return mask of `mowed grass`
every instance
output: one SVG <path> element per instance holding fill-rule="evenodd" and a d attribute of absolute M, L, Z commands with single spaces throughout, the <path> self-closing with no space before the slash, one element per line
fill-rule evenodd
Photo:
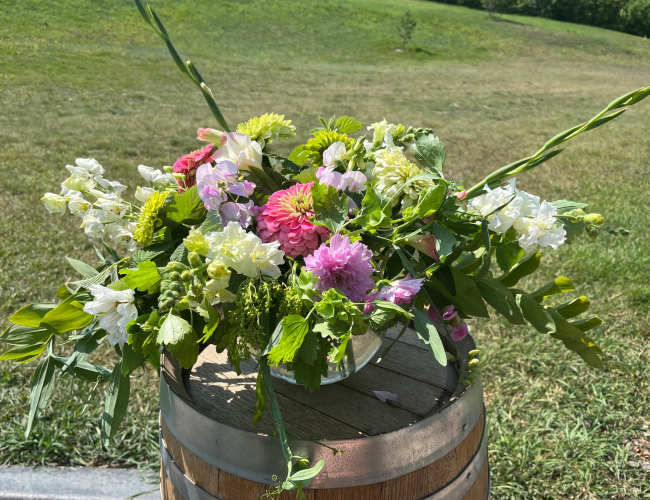
<path fill-rule="evenodd" d="M 298 127 L 298 137 L 276 147 L 281 155 L 306 138 L 318 115 L 348 114 L 369 124 L 385 117 L 391 122 L 433 127 L 448 147 L 448 174 L 469 186 L 496 168 L 536 151 L 549 137 L 593 116 L 617 96 L 650 83 L 650 41 L 623 34 L 532 18 L 505 17 L 495 22 L 482 12 L 425 2 L 376 0 L 280 0 L 210 1 L 164 0 L 153 2 L 182 55 L 192 58 L 212 88 L 230 125 L 265 112 L 285 113 Z M 650 99 L 608 125 L 575 140 L 560 157 L 519 179 L 520 186 L 549 200 L 564 198 L 588 202 L 591 210 L 603 213 L 611 225 L 633 231 L 628 238 L 603 237 L 594 243 L 583 240 L 546 255 L 540 276 L 524 285 L 529 291 L 561 274 L 570 277 L 580 293 L 592 298 L 592 310 L 606 322 L 593 333 L 609 354 L 605 372 L 590 369 L 557 342 L 528 328 L 512 327 L 497 318 L 473 323 L 473 332 L 484 352 L 484 380 L 489 421 L 493 495 L 497 499 L 650 499 L 650 476 L 641 465 L 650 463 L 650 271 Z M 58 285 L 74 275 L 64 256 L 94 261 L 94 250 L 74 217 L 48 216 L 39 199 L 45 191 L 55 192 L 75 157 L 94 157 L 107 168 L 106 176 L 129 185 L 131 195 L 138 183 L 137 164 L 161 167 L 200 145 L 195 139 L 196 128 L 216 125 L 200 95 L 174 66 L 161 42 L 144 23 L 130 0 L 0 1 L 0 314 L 3 320 L 25 303 L 52 300 Z M 33 365 L 0 364 L 0 462 L 157 467 L 157 375 L 141 371 L 132 382 L 132 405 L 113 448 L 101 448 L 99 428 L 104 389 L 64 378 L 30 439 L 23 437 Z M 419 23 L 409 53 L 398 53 L 396 22 L 408 8 Z M 108 349 L 94 359 L 111 367 L 116 358 Z"/>

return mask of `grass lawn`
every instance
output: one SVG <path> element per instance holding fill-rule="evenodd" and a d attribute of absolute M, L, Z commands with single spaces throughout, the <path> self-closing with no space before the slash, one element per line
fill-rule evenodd
<path fill-rule="evenodd" d="M 513 16 L 492 20 L 483 12 L 419 1 L 393 0 L 155 0 L 154 4 L 183 56 L 191 56 L 213 90 L 230 125 L 265 112 L 285 113 L 298 127 L 298 139 L 280 144 L 279 154 L 288 153 L 317 123 L 317 115 L 348 114 L 369 124 L 386 116 L 389 122 L 433 127 L 447 145 L 449 173 L 468 186 L 502 165 L 533 153 L 551 136 L 593 116 L 617 96 L 650 83 L 650 41 L 602 29 Z M 592 333 L 609 353 L 606 371 L 591 370 L 559 343 L 528 328 L 508 326 L 497 318 L 474 323 L 471 329 L 484 350 L 484 379 L 490 431 L 490 454 L 494 499 L 650 499 L 650 474 L 641 465 L 650 463 L 650 189 L 650 98 L 615 121 L 568 144 L 564 154 L 518 180 L 521 187 L 551 201 L 564 198 L 588 202 L 592 211 L 603 213 L 611 225 L 633 231 L 628 238 L 603 237 L 594 243 L 583 240 L 545 256 L 539 285 L 561 274 L 569 277 L 606 323 Z M 136 167 L 141 162 L 158 169 L 198 146 L 196 128 L 216 126 L 199 92 L 176 69 L 162 43 L 142 21 L 131 0 L 0 0 L 0 305 L 1 319 L 28 302 L 52 300 L 59 284 L 74 275 L 64 255 L 93 262 L 94 251 L 75 217 L 50 217 L 39 200 L 45 191 L 56 192 L 67 171 L 63 168 L 77 157 L 94 157 L 107 168 L 106 176 L 131 186 L 131 196 L 139 180 Z M 0 365 L 0 463 L 157 467 L 157 375 L 142 372 L 133 383 L 131 408 L 112 449 L 101 449 L 99 426 L 104 389 L 64 379 L 30 439 L 23 438 L 33 366 Z M 408 8 L 419 23 L 409 52 L 399 54 L 396 22 Z M 112 367 L 112 354 L 101 354 L 102 362 Z"/>

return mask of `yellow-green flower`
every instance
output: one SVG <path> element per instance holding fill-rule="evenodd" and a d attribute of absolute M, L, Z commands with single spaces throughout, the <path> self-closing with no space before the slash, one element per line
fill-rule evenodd
<path fill-rule="evenodd" d="M 274 140 L 291 138 L 295 136 L 295 126 L 291 125 L 291 120 L 284 120 L 284 115 L 273 114 L 265 114 L 259 117 L 255 117 L 244 123 L 238 125 L 237 131 L 246 134 L 253 140 L 257 141 L 263 149 L 267 142 L 269 143 Z"/>
<path fill-rule="evenodd" d="M 149 246 L 152 242 L 154 230 L 157 226 L 157 222 L 161 211 L 168 196 L 169 191 L 156 191 L 149 196 L 143 208 L 135 229 L 133 234 L 136 241 L 143 247 Z"/>
<path fill-rule="evenodd" d="M 192 229 L 189 234 L 184 240 L 185 247 L 191 252 L 195 252 L 199 254 L 204 256 L 208 253 L 209 249 L 209 244 L 207 240 L 202 233 L 198 230 Z"/>
<path fill-rule="evenodd" d="M 325 150 L 330 146 L 336 142 L 344 142 L 347 151 L 350 149 L 354 143 L 354 139 L 349 137 L 345 134 L 341 134 L 335 131 L 320 130 L 315 133 L 313 138 L 309 139 L 307 143 L 304 147 L 304 151 L 308 151 L 309 153 L 305 160 L 312 160 L 312 164 L 315 166 L 323 166 L 322 156 Z"/>
<path fill-rule="evenodd" d="M 393 199 L 392 204 L 396 205 L 401 195 L 403 195 L 402 202 L 402 208 L 405 209 L 416 204 L 421 191 L 435 185 L 432 180 L 422 179 L 412 182 L 405 187 L 406 182 L 415 177 L 424 173 L 419 167 L 408 160 L 399 148 L 382 150 L 376 156 L 376 165 L 372 173 L 378 180 L 374 187 L 382 196 Z M 397 195 L 401 189 L 402 193 Z"/>

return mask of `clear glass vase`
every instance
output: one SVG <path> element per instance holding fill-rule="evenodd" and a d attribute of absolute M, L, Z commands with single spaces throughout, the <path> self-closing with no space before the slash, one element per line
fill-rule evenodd
<path fill-rule="evenodd" d="M 347 346 L 346 351 L 340 363 L 335 363 L 329 362 L 327 377 L 321 377 L 321 386 L 338 382 L 348 377 L 365 366 L 375 355 L 381 346 L 385 336 L 385 332 L 379 333 L 369 330 L 366 334 L 360 335 L 352 336 Z M 297 384 L 292 372 L 287 371 L 286 363 L 276 366 L 270 366 L 272 376 L 279 378 L 293 384 Z"/>

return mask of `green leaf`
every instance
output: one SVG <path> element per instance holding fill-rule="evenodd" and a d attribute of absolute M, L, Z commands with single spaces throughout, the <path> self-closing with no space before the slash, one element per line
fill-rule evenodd
<path fill-rule="evenodd" d="M 415 329 L 419 339 L 425 344 L 439 364 L 443 366 L 447 366 L 447 360 L 446 353 L 438 332 L 434 325 L 428 317 L 428 316 L 418 309 L 414 309 L 414 321 Z"/>
<path fill-rule="evenodd" d="M 199 351 L 198 340 L 196 334 L 189 323 L 182 318 L 169 313 L 158 332 L 157 343 L 165 346 L 173 357 L 179 361 L 180 367 L 190 369 L 194 364 L 198 358 Z"/>
<path fill-rule="evenodd" d="M 282 323 L 283 330 L 282 337 L 279 344 L 270 351 L 269 356 L 269 361 L 271 365 L 278 365 L 285 362 L 293 361 L 296 354 L 309 330 L 309 325 L 306 319 L 297 315 L 288 315 L 283 318 Z"/>
<path fill-rule="evenodd" d="M 20 309 L 9 318 L 10 322 L 20 326 L 39 327 L 44 316 L 51 310 L 57 307 L 57 304 L 30 304 Z"/>
<path fill-rule="evenodd" d="M 122 374 L 127 375 L 131 373 L 144 364 L 146 360 L 146 358 L 142 352 L 136 352 L 131 345 L 125 344 L 122 349 Z"/>
<path fill-rule="evenodd" d="M 584 335 L 582 331 L 567 321 L 562 315 L 557 312 L 557 310 L 551 307 L 545 307 L 546 311 L 552 316 L 556 329 L 557 330 L 550 335 L 554 338 L 565 341 L 578 340 L 584 337 Z"/>
<path fill-rule="evenodd" d="M 431 278 L 438 286 L 441 293 L 448 299 L 461 311 L 467 316 L 488 318 L 489 314 L 479 290 L 473 278 L 456 269 L 451 267 L 452 274 L 456 289 L 456 294 L 452 296 L 449 292 L 435 276 Z"/>
<path fill-rule="evenodd" d="M 66 373 L 71 373 L 76 377 L 82 380 L 90 382 L 96 382 L 99 380 L 108 380 L 111 376 L 111 371 L 102 366 L 97 366 L 83 360 L 76 361 L 71 369 L 66 368 L 72 365 L 70 363 L 70 359 L 56 356 L 52 357 L 57 368 L 62 369 L 66 369 Z"/>
<path fill-rule="evenodd" d="M 253 425 L 258 425 L 262 420 L 264 416 L 266 408 L 266 386 L 262 370 L 258 372 L 256 383 L 256 397 L 252 421 Z"/>
<path fill-rule="evenodd" d="M 571 324 L 583 332 L 588 331 L 601 325 L 603 322 L 599 317 L 595 316 L 590 318 L 582 320 L 571 322 Z"/>
<path fill-rule="evenodd" d="M 575 238 L 579 236 L 585 231 L 586 225 L 584 222 L 580 221 L 571 220 L 571 218 L 559 216 L 558 218 L 563 225 L 566 231 L 566 239 L 567 243 L 571 243 Z"/>
<path fill-rule="evenodd" d="M 304 481 L 312 478 L 316 476 L 323 469 L 325 462 L 324 460 L 320 460 L 314 467 L 308 469 L 302 470 L 296 473 L 291 476 L 290 480 L 294 482 L 300 481 Z"/>
<path fill-rule="evenodd" d="M 446 150 L 441 140 L 433 135 L 418 134 L 415 138 L 414 144 L 411 145 L 410 151 L 420 163 L 424 169 L 434 173 L 441 179 L 446 157 Z"/>
<path fill-rule="evenodd" d="M 104 446 L 108 447 L 112 439 L 115 435 L 126 413 L 130 395 L 130 376 L 122 374 L 122 360 L 115 365 L 112 372 L 105 398 L 104 411 L 102 419 L 102 439 Z"/>
<path fill-rule="evenodd" d="M 509 272 L 521 259 L 525 255 L 525 250 L 521 249 L 517 240 L 496 246 L 496 256 L 497 262 L 502 271 L 505 273 Z"/>
<path fill-rule="evenodd" d="M 595 341 L 585 336 L 583 332 L 575 326 L 568 322 L 561 314 L 551 307 L 546 307 L 547 311 L 551 314 L 556 325 L 556 332 L 550 335 L 555 338 L 562 340 L 566 347 L 570 350 L 577 353 L 587 364 L 595 368 L 602 369 L 604 368 L 602 361 L 599 356 L 602 352 Z"/>
<path fill-rule="evenodd" d="M 40 345 L 45 343 L 50 339 L 53 334 L 50 330 L 43 328 L 39 328 L 16 325 L 10 325 L 0 337 L 1 340 L 11 345 L 18 346 L 27 346 Z"/>
<path fill-rule="evenodd" d="M 440 223 L 436 222 L 433 226 L 432 232 L 435 238 L 436 251 L 441 259 L 452 253 L 454 247 L 458 242 L 455 237 L 453 232 L 452 232 Z"/>
<path fill-rule="evenodd" d="M 587 311 L 590 305 L 590 302 L 588 298 L 584 296 L 581 296 L 568 303 L 558 307 L 556 309 L 563 317 L 567 319 L 572 318 L 581 314 Z"/>
<path fill-rule="evenodd" d="M 155 292 L 158 287 L 159 283 L 162 279 L 158 272 L 156 264 L 150 261 L 145 261 L 138 264 L 137 270 L 129 269 L 124 269 L 120 270 L 120 274 L 125 275 L 124 281 L 127 286 L 132 289 L 144 292 L 152 293 Z"/>
<path fill-rule="evenodd" d="M 208 321 L 203 330 L 204 336 L 198 342 L 202 343 L 208 342 L 211 337 L 218 326 L 220 321 L 220 315 L 211 304 L 207 297 L 204 297 L 203 308 L 207 311 L 208 315 Z"/>
<path fill-rule="evenodd" d="M 444 265 L 436 270 L 433 274 L 445 287 L 452 296 L 456 294 L 456 290 L 455 283 L 453 279 L 453 275 L 450 266 Z"/>
<path fill-rule="evenodd" d="M 317 167 L 308 167 L 292 177 L 293 180 L 299 183 L 303 183 L 303 184 L 312 182 L 319 183 L 319 181 L 315 174 L 319 171 Z"/>
<path fill-rule="evenodd" d="M 336 121 L 336 128 L 339 133 L 346 134 L 350 134 L 361 130 L 363 126 L 363 122 L 357 120 L 347 116 L 340 116 Z"/>
<path fill-rule="evenodd" d="M 28 421 L 25 433 L 25 439 L 29 436 L 41 412 L 47 403 L 53 391 L 55 380 L 55 365 L 52 358 L 49 356 L 43 359 L 37 367 L 32 379 L 30 399 L 30 404 Z"/>
<path fill-rule="evenodd" d="M 124 282 L 124 278 L 119 280 L 115 281 L 107 285 L 107 288 L 117 291 L 121 291 L 129 289 L 128 285 Z"/>
<path fill-rule="evenodd" d="M 537 301 L 541 303 L 544 299 L 548 297 L 556 294 L 563 293 L 570 291 L 575 290 L 575 288 L 569 279 L 563 276 L 562 276 L 542 287 L 536 291 L 531 294 Z"/>
<path fill-rule="evenodd" d="M 93 321 L 94 316 L 83 311 L 83 305 L 76 300 L 79 294 L 75 294 L 64 301 L 55 308 L 45 314 L 39 326 L 48 326 L 60 333 L 81 329 L 89 325 Z"/>
<path fill-rule="evenodd" d="M 344 193 L 339 201 L 339 193 L 334 187 L 321 184 L 314 184 L 311 189 L 313 200 L 313 209 L 315 214 L 312 222 L 315 224 L 325 226 L 334 234 L 338 233 L 344 225 L 347 217 L 348 209 L 348 202 L 347 197 Z"/>
<path fill-rule="evenodd" d="M 309 159 L 310 151 L 305 149 L 306 145 L 300 145 L 293 150 L 288 158 L 288 160 L 298 165 L 302 165 Z"/>
<path fill-rule="evenodd" d="M 111 274 L 115 268 L 114 266 L 109 266 L 94 276 L 85 279 L 72 282 L 71 284 L 75 286 L 88 289 L 91 285 L 103 285 L 106 280 Z"/>
<path fill-rule="evenodd" d="M 133 266 L 137 267 L 141 263 L 150 260 L 152 260 L 164 253 L 164 250 L 153 251 L 150 246 L 149 248 L 136 250 L 131 256 L 129 262 L 129 266 L 133 267 Z"/>
<path fill-rule="evenodd" d="M 211 232 L 217 232 L 222 231 L 224 227 L 220 212 L 218 208 L 212 208 L 207 214 L 205 221 L 203 223 L 199 228 L 199 229 L 202 234 L 207 234 Z"/>
<path fill-rule="evenodd" d="M 64 284 L 59 287 L 59 288 L 56 294 L 56 297 L 63 301 L 64 300 L 71 296 L 74 292 L 70 291 L 71 290 L 67 287 L 68 286 Z"/>
<path fill-rule="evenodd" d="M 95 276 L 100 273 L 96 269 L 89 265 L 81 261 L 74 259 L 70 258 L 66 256 L 66 258 L 72 267 L 76 270 L 83 276 L 86 278 L 91 278 Z"/>
<path fill-rule="evenodd" d="M 180 262 L 186 265 L 189 265 L 188 258 L 189 251 L 187 249 L 183 241 L 174 251 L 170 257 L 169 261 Z"/>
<path fill-rule="evenodd" d="M 524 317 L 521 310 L 516 301 L 511 291 L 496 279 L 489 277 L 485 277 L 477 282 L 477 286 L 486 302 L 507 319 L 512 324 L 517 324 L 521 325 L 525 324 Z"/>
<path fill-rule="evenodd" d="M 329 354 L 332 363 L 336 363 L 338 365 L 342 360 L 346 352 L 351 335 L 349 331 L 347 333 L 341 336 L 339 340 L 339 345 L 334 347 Z"/>
<path fill-rule="evenodd" d="M 380 300 L 378 301 L 372 302 L 376 309 L 387 311 L 398 317 L 401 321 L 405 322 L 409 322 L 411 318 L 408 312 L 404 309 L 398 305 L 392 302 Z"/>
<path fill-rule="evenodd" d="M 518 263 L 509 273 L 500 277 L 499 279 L 506 287 L 512 287 L 516 285 L 520 279 L 533 273 L 536 271 L 540 264 L 542 256 L 540 253 L 536 253 Z"/>
<path fill-rule="evenodd" d="M 589 205 L 585 203 L 576 202 L 565 200 L 558 200 L 551 203 L 557 208 L 557 213 L 560 214 L 579 209 L 583 209 Z"/>
<path fill-rule="evenodd" d="M 195 213 L 196 212 L 203 208 L 203 202 L 199 196 L 196 185 L 191 187 L 191 188 L 173 197 L 171 201 L 165 206 L 165 212 L 168 219 L 180 223 L 190 218 L 196 218 Z"/>
<path fill-rule="evenodd" d="M 316 360 L 318 356 L 318 352 L 319 344 L 318 339 L 314 331 L 308 331 L 303 340 L 302 344 L 298 350 L 297 354 L 306 364 L 313 365 Z"/>
<path fill-rule="evenodd" d="M 402 272 L 403 268 L 399 255 L 395 252 L 393 252 L 386 264 L 384 275 L 385 279 L 391 280 Z"/>
<path fill-rule="evenodd" d="M 0 361 L 5 360 L 22 360 L 22 358 L 28 357 L 32 359 L 39 356 L 44 352 L 46 347 L 46 342 L 41 344 L 22 346 L 15 347 L 6 351 L 0 355 Z"/>
<path fill-rule="evenodd" d="M 556 331 L 556 325 L 550 313 L 533 298 L 530 294 L 524 293 L 516 295 L 517 303 L 521 309 L 524 317 L 539 333 L 551 334 Z"/>
<path fill-rule="evenodd" d="M 430 216 L 437 212 L 444 202 L 447 188 L 446 183 L 443 182 L 420 193 L 419 200 L 414 212 L 414 217 L 419 218 L 425 218 Z"/>

